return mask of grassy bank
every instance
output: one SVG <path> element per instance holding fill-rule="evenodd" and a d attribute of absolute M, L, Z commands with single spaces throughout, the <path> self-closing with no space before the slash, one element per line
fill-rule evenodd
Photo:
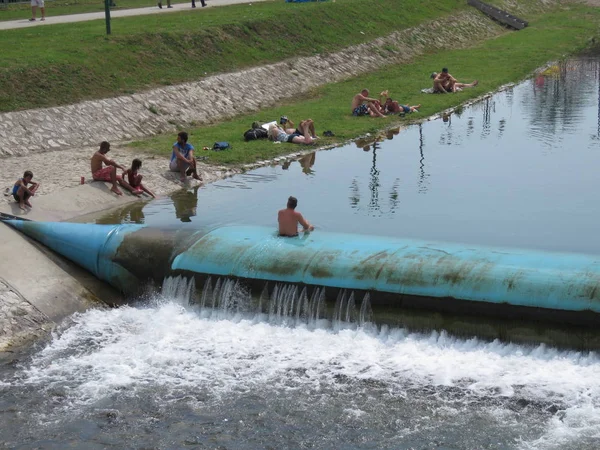
<path fill-rule="evenodd" d="M 196 152 L 200 155 L 209 156 L 209 162 L 217 164 L 241 164 L 267 159 L 302 149 L 304 146 L 289 144 L 274 144 L 266 140 L 243 142 L 242 134 L 254 120 L 267 122 L 285 115 L 296 120 L 311 117 L 317 125 L 317 134 L 329 129 L 335 133 L 335 138 L 321 138 L 319 146 L 341 142 L 368 133 L 375 133 L 382 128 L 410 123 L 494 90 L 507 83 L 524 79 L 540 66 L 586 48 L 592 36 L 599 36 L 600 10 L 591 8 L 575 7 L 539 16 L 526 30 L 507 34 L 499 38 L 484 42 L 467 50 L 428 54 L 408 64 L 386 68 L 375 73 L 320 88 L 314 91 L 311 100 L 295 103 L 291 103 L 209 127 L 188 130 L 191 136 L 190 142 L 198 148 L 211 145 L 216 141 L 229 141 L 234 147 L 226 152 Z M 388 88 L 393 97 L 405 103 L 423 105 L 420 112 L 405 117 L 391 116 L 381 119 L 362 117 L 358 118 L 350 116 L 350 99 L 363 87 L 370 87 L 372 94 Z M 480 79 L 479 86 L 459 93 L 448 95 L 421 94 L 420 90 L 429 85 L 428 74 L 442 66 L 447 64 L 455 77 L 469 82 L 473 79 Z M 175 136 L 160 136 L 134 143 L 134 147 L 162 155 L 168 155 Z"/>
<path fill-rule="evenodd" d="M 50 0 L 45 2 L 46 10 L 48 17 L 96 12 L 104 12 L 104 1 L 92 0 Z M 28 19 L 31 15 L 31 7 L 29 3 L 24 3 L 14 4 L 14 3 L 0 8 L 0 21 L 17 20 Z M 121 10 L 135 8 L 141 8 L 155 6 L 159 1 L 153 2 L 146 0 L 112 0 L 116 6 L 112 7 L 111 11 Z M 172 0 L 170 4 L 185 3 L 191 6 L 191 0 Z M 162 1 L 166 6 L 166 0 Z"/>
<path fill-rule="evenodd" d="M 459 11 L 469 7 L 461 0 L 339 0 L 335 2 L 301 3 L 286 3 L 278 1 L 193 10 L 183 12 L 115 19 L 112 24 L 113 34 L 106 38 L 104 20 L 2 31 L 0 59 L 0 112 L 51 106 L 130 93 L 155 87 L 199 79 L 206 75 L 279 61 L 292 55 L 303 56 L 334 51 Z"/>

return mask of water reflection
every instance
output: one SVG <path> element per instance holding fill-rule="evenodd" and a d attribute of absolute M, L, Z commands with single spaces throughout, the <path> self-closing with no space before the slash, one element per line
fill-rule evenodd
<path fill-rule="evenodd" d="M 181 190 L 176 192 L 170 196 L 174 206 L 176 218 L 183 222 L 191 222 L 191 217 L 196 216 L 198 200 L 198 192 L 199 186 L 195 186 L 194 188 L 187 190 Z"/>
<path fill-rule="evenodd" d="M 483 114 L 481 138 L 484 139 L 490 134 L 491 128 L 491 121 L 492 113 L 495 112 L 495 102 L 491 96 L 483 100 Z"/>
<path fill-rule="evenodd" d="M 419 169 L 418 192 L 421 194 L 426 194 L 428 187 L 428 182 L 429 174 L 425 170 L 424 142 L 423 129 L 423 124 L 418 124 L 419 134 L 419 151 L 420 155 L 419 164 Z"/>
<path fill-rule="evenodd" d="M 281 198 L 293 194 L 302 199 L 302 212 L 320 225 L 318 229 L 470 243 L 600 253 L 600 245 L 594 225 L 600 218 L 600 206 L 596 203 L 597 181 L 596 168 L 600 163 L 600 64 L 598 59 L 582 58 L 559 66 L 545 73 L 444 117 L 400 130 L 392 129 L 357 141 L 351 145 L 319 152 L 319 163 L 314 152 L 293 161 L 286 161 L 214 183 L 197 191 L 203 213 L 201 220 L 213 226 L 236 223 L 273 226 L 273 213 L 280 208 Z M 190 221 L 197 204 L 196 191 L 188 191 L 180 197 L 150 202 L 143 210 L 146 223 Z M 128 220 L 133 216 L 123 213 L 111 220 Z"/>
<path fill-rule="evenodd" d="M 95 220 L 97 224 L 133 223 L 141 224 L 145 223 L 145 218 L 144 209 L 148 202 L 141 202 L 137 201 L 130 204 L 125 207 L 111 212 Z"/>
<path fill-rule="evenodd" d="M 381 208 L 379 197 L 380 195 L 379 190 L 381 186 L 380 177 L 380 171 L 377 166 L 377 152 L 381 147 L 381 141 L 386 137 L 389 141 L 400 132 L 399 128 L 395 128 L 386 131 L 382 134 L 372 137 L 361 138 L 355 141 L 355 145 L 367 153 L 372 150 L 372 159 L 369 174 L 368 188 L 370 195 L 367 209 L 371 214 L 375 216 L 383 214 L 394 213 L 399 203 L 399 194 L 398 190 L 400 182 L 398 178 L 395 178 L 388 195 L 389 203 L 389 209 L 385 210 Z M 361 198 L 359 177 L 354 177 L 350 184 L 350 190 L 351 194 L 349 197 L 351 208 L 360 209 Z"/>
<path fill-rule="evenodd" d="M 302 168 L 302 172 L 308 175 L 310 175 L 314 174 L 314 172 L 312 168 L 314 166 L 316 159 L 316 152 L 312 152 L 312 153 L 306 155 L 299 159 L 299 162 Z"/>
<path fill-rule="evenodd" d="M 452 145 L 453 143 L 452 122 L 451 116 L 453 116 L 449 113 L 444 113 L 442 116 L 442 122 L 444 125 L 442 128 L 439 141 L 440 145 Z"/>

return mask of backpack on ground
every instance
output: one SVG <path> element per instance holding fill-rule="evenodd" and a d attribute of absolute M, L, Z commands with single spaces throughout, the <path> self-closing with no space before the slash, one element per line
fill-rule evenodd
<path fill-rule="evenodd" d="M 267 130 L 261 127 L 257 127 L 259 128 L 253 128 L 246 131 L 243 136 L 245 141 L 248 141 L 260 139 L 267 138 L 268 134 Z"/>
<path fill-rule="evenodd" d="M 213 146 L 213 150 L 216 151 L 221 151 L 230 149 L 230 145 L 228 142 L 222 141 L 220 142 L 215 142 Z"/>

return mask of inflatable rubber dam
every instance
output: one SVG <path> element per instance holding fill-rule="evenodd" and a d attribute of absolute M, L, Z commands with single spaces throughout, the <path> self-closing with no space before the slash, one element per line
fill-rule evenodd
<path fill-rule="evenodd" d="M 441 329 L 460 334 L 529 342 L 542 342 L 579 348 L 600 348 L 600 339 L 596 331 L 600 322 L 600 258 L 591 255 L 496 248 L 318 231 L 292 238 L 279 237 L 273 228 L 246 226 L 227 226 L 214 229 L 160 228 L 132 224 L 106 225 L 8 220 L 8 224 L 86 269 L 105 282 L 133 297 L 174 277 L 194 281 L 194 287 L 204 285 L 208 277 L 239 280 L 256 299 L 272 293 L 283 286 L 295 286 L 310 294 L 318 289 L 326 304 L 338 303 L 335 308 L 339 310 L 340 295 L 368 299 L 375 322 L 406 326 L 415 329 Z"/>

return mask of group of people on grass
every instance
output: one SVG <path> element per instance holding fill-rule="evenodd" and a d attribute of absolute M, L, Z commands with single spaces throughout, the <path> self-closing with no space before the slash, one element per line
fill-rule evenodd
<path fill-rule="evenodd" d="M 111 191 L 118 195 L 122 195 L 119 185 L 135 195 L 147 194 L 156 197 L 142 182 L 142 176 L 139 172 L 142 166 L 142 160 L 135 158 L 128 170 L 106 156 L 110 149 L 110 144 L 104 140 L 92 157 L 91 162 L 92 179 L 96 181 L 104 181 L 112 183 Z M 360 116 L 383 117 L 390 114 L 418 112 L 421 105 L 404 105 L 390 98 L 388 90 L 381 92 L 378 99 L 369 97 L 369 89 L 364 89 L 353 97 L 351 106 L 352 116 Z M 267 135 L 273 142 L 303 144 L 312 144 L 317 138 L 313 119 L 302 120 L 297 127 L 286 117 L 282 117 L 279 123 L 270 124 Z M 169 167 L 170 171 L 178 173 L 183 183 L 189 176 L 201 182 L 194 155 L 194 148 L 188 141 L 188 132 L 182 131 L 177 136 L 177 141 L 173 144 Z M 435 72 L 431 74 L 434 93 L 453 93 L 465 88 L 477 86 L 477 79 L 470 83 L 461 83 L 450 74 L 446 67 L 439 73 Z M 12 194 L 22 210 L 31 206 L 29 199 L 34 195 L 40 184 L 32 181 L 33 173 L 28 170 L 13 186 Z M 117 169 L 122 170 L 122 175 L 118 175 Z M 291 203 L 288 202 L 288 210 Z"/>
<path fill-rule="evenodd" d="M 390 114 L 404 114 L 416 112 L 421 108 L 421 105 L 407 105 L 401 104 L 389 97 L 389 90 L 381 92 L 378 99 L 369 97 L 369 89 L 364 89 L 352 98 L 351 111 L 353 116 L 360 116 L 383 117 Z M 477 79 L 471 83 L 459 83 L 449 72 L 447 68 L 443 68 L 440 73 L 435 72 L 430 75 L 433 81 L 432 93 L 453 93 L 469 87 L 475 87 L 478 83 Z"/>

